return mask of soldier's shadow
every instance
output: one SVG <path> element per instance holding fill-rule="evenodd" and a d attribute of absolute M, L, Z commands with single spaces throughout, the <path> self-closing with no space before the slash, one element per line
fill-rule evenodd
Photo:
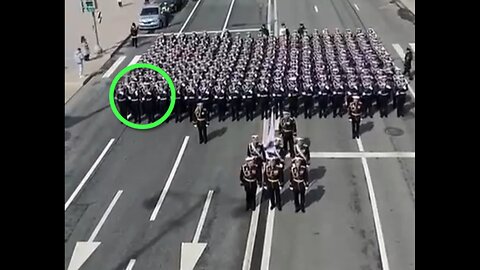
<path fill-rule="evenodd" d="M 222 128 L 215 130 L 211 132 L 207 135 L 207 140 L 209 141 L 217 137 L 220 137 L 226 133 L 227 129 L 227 127 L 222 127 Z"/>
<path fill-rule="evenodd" d="M 370 122 L 363 123 L 360 125 L 360 129 L 359 131 L 360 135 L 362 135 L 367 132 L 371 132 L 369 131 L 373 130 L 374 126 L 374 122 L 372 121 L 368 121 Z"/>
<path fill-rule="evenodd" d="M 319 201 L 323 196 L 325 192 L 324 186 L 322 185 L 317 186 L 315 189 L 312 189 L 316 182 L 324 177 L 326 169 L 323 165 L 318 167 L 310 170 L 309 173 L 310 181 L 309 188 L 306 192 L 305 202 L 305 206 L 307 207 L 315 202 Z M 291 201 L 294 201 L 293 191 L 289 190 L 289 182 L 286 182 L 283 190 L 281 195 L 282 199 L 282 207 Z M 284 171 L 285 177 L 285 181 L 290 180 L 289 168 Z"/>

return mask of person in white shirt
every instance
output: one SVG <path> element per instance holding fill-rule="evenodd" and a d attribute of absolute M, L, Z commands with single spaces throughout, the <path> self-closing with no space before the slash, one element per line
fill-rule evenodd
<path fill-rule="evenodd" d="M 84 57 L 82 53 L 80 48 L 77 48 L 76 53 L 75 51 L 74 58 L 75 62 L 77 65 L 79 69 L 79 77 L 81 78 L 85 77 L 83 75 L 83 65 Z"/>

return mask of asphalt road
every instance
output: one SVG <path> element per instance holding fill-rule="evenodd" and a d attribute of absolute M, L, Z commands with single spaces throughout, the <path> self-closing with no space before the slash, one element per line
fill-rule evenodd
<path fill-rule="evenodd" d="M 199 240 L 208 244 L 194 269 L 241 269 L 252 213 L 244 211 L 244 192 L 238 184 L 239 167 L 245 155 L 246 146 L 252 133 L 261 134 L 263 123 L 258 117 L 252 122 L 218 122 L 213 120 L 209 129 L 210 142 L 206 145 L 198 145 L 198 133 L 188 121 L 164 124 L 150 131 L 138 131 L 126 128 L 115 119 L 108 105 L 108 88 L 115 73 L 107 78 L 101 77 L 120 56 L 127 56 L 117 68 L 117 72 L 128 64 L 134 57 L 146 51 L 155 37 L 141 37 L 138 48 L 126 46 L 119 51 L 92 80 L 65 105 L 65 202 L 69 198 L 112 138 L 114 142 L 93 173 L 65 212 L 65 270 L 69 264 L 76 242 L 88 240 L 118 191 L 123 191 L 94 240 L 102 243 L 80 269 L 126 269 L 131 259 L 136 259 L 133 269 L 179 269 L 181 242 L 192 242 L 208 190 L 214 190 L 213 197 Z M 289 190 L 283 190 L 284 210 L 275 212 L 271 242 L 270 269 L 382 269 L 378 237 L 374 223 L 374 212 L 378 211 L 390 270 L 415 270 L 415 159 L 368 159 L 367 162 L 379 210 L 372 208 L 362 159 L 353 159 L 312 159 L 310 171 L 313 182 L 307 195 L 307 213 L 294 213 L 292 197 Z M 375 29 L 400 67 L 401 58 L 391 45 L 398 44 L 405 49 L 411 43 L 415 43 L 414 26 L 410 19 L 398 14 L 398 8 L 386 0 L 295 1 L 277 0 L 278 20 L 293 29 L 301 21 L 310 29 L 371 27 Z M 236 0 L 229 16 L 230 0 L 202 0 L 183 31 L 222 30 L 228 16 L 227 29 L 257 28 L 266 21 L 267 1 L 251 0 Z M 410 102 L 410 111 L 404 119 L 397 119 L 394 112 L 389 118 L 366 119 L 362 125 L 361 141 L 365 151 L 394 152 L 415 152 L 415 121 L 414 102 Z M 309 139 L 311 152 L 359 152 L 358 142 L 351 139 L 350 123 L 345 118 L 304 120 L 301 114 L 297 121 L 299 135 Z M 266 235 L 268 210 L 264 201 L 261 209 L 251 269 L 260 269 Z M 170 174 L 186 136 L 189 140 L 165 198 L 155 220 L 150 218 Z M 197 2 L 190 2 L 162 32 L 178 32 Z M 415 92 L 414 80 L 411 85 Z"/>

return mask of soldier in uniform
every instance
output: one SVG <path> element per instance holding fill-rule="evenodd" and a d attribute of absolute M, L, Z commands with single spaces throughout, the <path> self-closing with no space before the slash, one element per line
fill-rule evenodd
<path fill-rule="evenodd" d="M 343 116 L 342 107 L 344 103 L 345 95 L 343 88 L 343 87 L 340 83 L 336 82 L 334 82 L 334 86 L 332 98 L 332 103 L 333 115 L 334 119 L 337 115 Z"/>
<path fill-rule="evenodd" d="M 396 101 L 394 106 L 396 106 L 397 112 L 397 117 L 404 117 L 404 106 L 406 99 L 406 94 L 408 90 L 407 85 L 404 80 L 397 80 L 395 89 L 396 88 L 394 100 Z"/>
<path fill-rule="evenodd" d="M 408 75 L 408 77 L 411 81 L 412 78 L 411 71 L 411 63 L 413 59 L 413 55 L 412 50 L 408 47 L 407 47 L 405 56 L 404 61 L 404 70 L 403 75 Z"/>
<path fill-rule="evenodd" d="M 247 156 L 249 157 L 253 157 L 258 167 L 261 168 L 264 161 L 266 161 L 266 157 L 265 150 L 263 144 L 259 142 L 259 140 L 258 135 L 252 135 L 252 139 L 247 148 Z M 262 184 L 260 180 L 258 183 L 259 187 Z"/>
<path fill-rule="evenodd" d="M 246 121 L 253 120 L 254 118 L 255 105 L 254 98 L 253 87 L 251 84 L 247 83 L 247 84 L 243 90 L 244 90 L 242 98 L 243 98 L 245 103 L 245 107 Z"/>
<path fill-rule="evenodd" d="M 141 116 L 140 99 L 140 95 L 138 90 L 133 90 L 133 91 L 128 97 L 130 104 L 130 111 L 132 112 L 133 122 L 136 123 L 141 123 Z"/>
<path fill-rule="evenodd" d="M 119 111 L 123 118 L 127 119 L 127 113 L 128 115 L 127 108 L 127 98 L 124 91 L 123 87 L 122 87 L 116 92 L 115 99 L 115 101 L 116 99 L 119 110 Z"/>
<path fill-rule="evenodd" d="M 219 122 L 221 122 L 225 120 L 225 113 L 227 109 L 226 98 L 226 96 L 223 83 L 218 83 L 214 90 L 214 98 L 216 102 L 217 105 Z"/>
<path fill-rule="evenodd" d="M 374 115 L 373 108 L 373 89 L 370 84 L 366 84 L 365 86 L 364 84 L 363 90 L 361 94 L 361 101 L 363 104 L 363 117 L 365 118 L 368 116 L 370 116 L 370 118 L 373 118 L 373 113 Z"/>
<path fill-rule="evenodd" d="M 295 78 L 291 78 L 287 85 L 289 101 L 289 110 L 291 114 L 293 117 L 297 117 L 298 115 L 298 90 L 297 83 Z"/>
<path fill-rule="evenodd" d="M 280 212 L 282 209 L 281 193 L 280 192 L 284 184 L 283 165 L 279 158 L 271 158 L 267 163 L 265 167 L 264 184 L 264 189 L 268 189 L 269 193 L 271 205 L 270 209 L 273 210 L 276 206 Z"/>
<path fill-rule="evenodd" d="M 389 95 L 390 95 L 389 91 L 385 82 L 379 80 L 378 85 L 377 98 L 379 113 L 380 111 L 380 116 L 381 118 L 389 116 L 388 115 L 388 107 Z"/>
<path fill-rule="evenodd" d="M 194 112 L 195 117 L 194 124 L 198 129 L 199 133 L 199 142 L 200 144 L 205 143 L 206 145 L 207 141 L 207 128 L 209 124 L 206 118 L 208 113 L 206 109 L 204 108 L 202 103 L 198 103 L 198 104 Z"/>
<path fill-rule="evenodd" d="M 359 138 L 360 129 L 360 125 L 362 109 L 362 104 L 358 96 L 354 96 L 352 101 L 349 105 L 349 110 L 350 118 L 352 125 L 352 139 Z"/>
<path fill-rule="evenodd" d="M 186 99 L 187 103 L 187 109 L 189 116 L 190 122 L 194 121 L 194 112 L 197 101 L 197 98 L 195 94 L 195 90 L 193 88 L 193 84 L 190 84 L 188 88 L 187 89 Z"/>
<path fill-rule="evenodd" d="M 319 118 L 323 117 L 322 116 L 326 118 L 328 114 L 329 93 L 329 87 L 326 81 L 322 83 L 318 83 L 318 96 L 317 96 L 319 112 Z"/>
<path fill-rule="evenodd" d="M 241 109 L 241 103 L 240 86 L 237 84 L 233 85 L 231 85 L 229 89 L 229 95 L 228 97 L 230 101 L 232 120 L 233 121 L 237 120 L 238 121 L 240 120 L 239 113 Z"/>
<path fill-rule="evenodd" d="M 275 150 L 274 154 L 276 159 L 277 158 L 280 159 L 280 160 L 282 163 L 283 164 L 286 153 L 284 150 L 282 142 L 282 139 L 279 137 L 275 137 L 274 142 Z"/>
<path fill-rule="evenodd" d="M 260 105 L 261 115 L 261 119 L 267 118 L 268 120 L 269 116 L 269 92 L 268 87 L 265 82 L 261 82 L 258 86 L 257 88 L 258 90 L 258 96 Z"/>
<path fill-rule="evenodd" d="M 262 175 L 261 169 L 256 164 L 253 157 L 247 157 L 244 164 L 241 167 L 240 176 L 240 180 L 241 184 L 244 188 L 246 193 L 246 211 L 250 210 L 254 211 L 256 207 L 256 196 L 257 184 L 261 179 L 261 173 Z"/>
<path fill-rule="evenodd" d="M 184 97 L 182 89 L 184 89 L 184 86 L 186 86 L 182 83 L 180 88 L 176 90 L 176 94 L 175 113 L 175 122 L 178 122 L 182 120 L 182 116 L 184 111 L 185 105 L 185 101 L 186 97 Z"/>
<path fill-rule="evenodd" d="M 307 118 L 311 119 L 313 112 L 313 84 L 312 86 L 311 82 L 304 82 L 304 84 L 302 94 L 304 101 L 304 118 L 307 119 Z"/>
<path fill-rule="evenodd" d="M 261 28 L 259 30 L 261 34 L 268 37 L 269 36 L 269 32 L 265 25 L 266 24 L 262 24 Z"/>
<path fill-rule="evenodd" d="M 291 157 L 295 156 L 294 155 L 294 136 L 296 136 L 297 129 L 296 128 L 296 122 L 294 118 L 290 116 L 291 115 L 287 112 L 286 112 L 284 117 L 280 119 L 280 134 L 282 134 L 284 151 L 289 152 Z"/>
<path fill-rule="evenodd" d="M 310 163 L 310 155 L 309 146 L 306 144 L 304 139 L 299 137 L 296 138 L 296 143 L 294 149 L 295 157 L 300 157 L 304 159 L 306 161 L 307 165 L 307 167 Z"/>
<path fill-rule="evenodd" d="M 273 95 L 274 108 L 275 116 L 276 118 L 281 117 L 283 117 L 284 103 L 283 104 L 284 96 L 284 90 L 282 84 L 281 79 L 277 79 L 274 83 L 273 86 L 273 90 L 272 97 Z"/>
<path fill-rule="evenodd" d="M 148 123 L 153 123 L 154 121 L 154 97 L 151 91 L 149 90 L 147 90 L 142 100 L 144 102 L 145 114 L 147 115 Z"/>
<path fill-rule="evenodd" d="M 168 100 L 169 96 L 166 90 L 164 89 L 160 89 L 157 97 L 158 101 L 158 105 L 157 110 L 158 108 L 159 117 L 162 117 L 166 112 L 168 108 L 169 104 Z M 175 104 L 175 106 L 180 106 L 179 104 Z M 176 102 L 178 99 L 177 98 L 176 96 Z M 167 121 L 168 123 L 168 118 Z"/>
<path fill-rule="evenodd" d="M 290 189 L 293 190 L 295 207 L 295 212 L 301 211 L 305 213 L 305 194 L 308 187 L 309 181 L 308 177 L 307 164 L 303 158 L 299 157 L 292 158 L 292 163 L 290 171 Z"/>

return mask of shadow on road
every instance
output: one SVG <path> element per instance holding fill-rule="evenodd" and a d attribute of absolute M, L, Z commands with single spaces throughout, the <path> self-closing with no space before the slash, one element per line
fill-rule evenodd
<path fill-rule="evenodd" d="M 209 141 L 217 137 L 221 137 L 222 136 L 226 133 L 227 129 L 227 127 L 223 127 L 223 128 L 218 129 L 211 132 L 207 135 L 207 140 Z"/>
<path fill-rule="evenodd" d="M 319 201 L 323 195 L 324 191 L 324 187 L 320 186 L 313 190 L 307 190 L 305 201 L 306 208 L 313 203 Z M 289 184 L 290 177 L 289 170 L 286 170 L 285 175 L 285 181 L 286 179 L 284 190 L 283 188 L 281 196 L 282 198 L 282 207 L 286 205 L 289 202 L 294 200 L 293 191 L 289 190 Z M 315 183 L 319 180 L 323 178 L 326 172 L 326 168 L 323 166 L 318 166 L 318 167 L 310 170 L 309 173 L 309 187 L 312 188 Z M 308 194 L 314 192 L 311 196 Z"/>
<path fill-rule="evenodd" d="M 374 126 L 374 122 L 372 121 L 364 123 L 363 122 L 360 126 L 360 130 L 359 131 L 360 135 L 364 135 L 363 134 L 371 131 L 372 129 L 373 131 Z"/>
<path fill-rule="evenodd" d="M 111 106 L 106 106 L 104 107 L 92 112 L 89 114 L 85 116 L 65 116 L 65 129 L 68 129 L 74 126 L 80 122 L 85 120 L 102 111 L 110 107 Z"/>

